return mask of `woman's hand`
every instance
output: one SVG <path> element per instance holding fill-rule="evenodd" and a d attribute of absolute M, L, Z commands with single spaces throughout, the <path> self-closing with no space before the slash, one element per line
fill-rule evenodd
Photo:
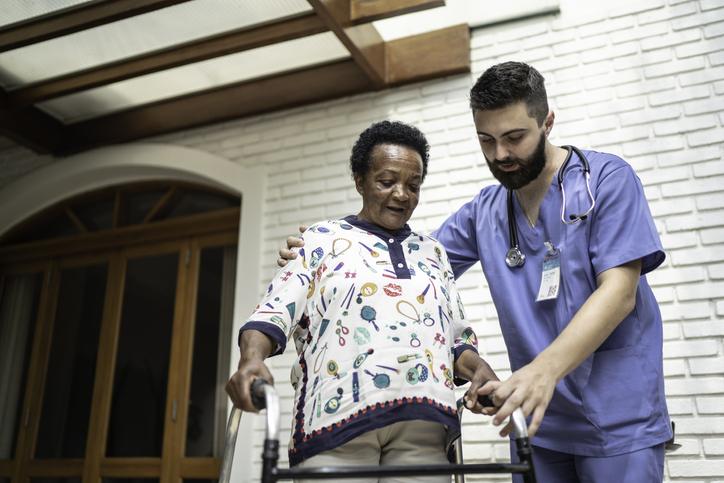
<path fill-rule="evenodd" d="M 304 246 L 304 241 L 300 238 L 293 236 L 289 236 L 286 241 L 287 245 L 286 249 L 283 248 L 279 250 L 280 257 L 278 258 L 277 263 L 280 267 L 286 266 L 288 260 L 294 259 L 297 257 L 297 253 L 291 250 L 294 248 L 300 248 Z M 309 227 L 305 225 L 300 225 L 299 229 L 300 233 L 304 233 Z"/>
<path fill-rule="evenodd" d="M 491 416 L 496 414 L 500 406 L 483 406 L 478 400 L 478 396 L 489 396 L 494 393 L 495 389 L 503 383 L 496 378 L 494 379 L 487 379 L 480 382 L 475 381 L 471 381 L 471 386 L 465 396 L 466 406 L 471 412 L 484 415 Z"/>
<path fill-rule="evenodd" d="M 238 370 L 232 376 L 226 385 L 226 390 L 235 406 L 247 412 L 260 412 L 252 405 L 251 394 L 251 385 L 256 379 L 263 378 L 273 385 L 274 381 L 270 371 L 262 361 L 258 360 L 249 361 L 245 362 L 241 359 Z"/>
<path fill-rule="evenodd" d="M 459 356 L 454 365 L 455 377 L 470 381 L 470 385 L 465 396 L 466 403 L 465 404 L 468 409 L 475 413 L 489 415 L 494 413 L 490 410 L 498 408 L 484 408 L 478 401 L 478 395 L 486 395 L 490 393 L 489 386 L 492 382 L 498 382 L 499 380 L 490 366 L 473 350 L 466 350 Z"/>
<path fill-rule="evenodd" d="M 260 411 L 254 407 L 251 398 L 251 385 L 256 379 L 263 378 L 273 385 L 275 380 L 268 368 L 264 363 L 265 358 L 270 354 L 276 343 L 264 333 L 254 330 L 247 330 L 242 333 L 240 350 L 241 356 L 237 370 L 226 384 L 226 390 L 235 406 L 245 411 L 258 413 Z"/>

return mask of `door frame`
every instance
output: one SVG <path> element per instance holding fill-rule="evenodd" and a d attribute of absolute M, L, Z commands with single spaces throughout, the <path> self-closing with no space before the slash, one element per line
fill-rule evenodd
<path fill-rule="evenodd" d="M 241 195 L 242 201 L 239 218 L 233 321 L 232 333 L 236 333 L 256 305 L 261 281 L 264 196 L 269 169 L 264 166 L 247 168 L 222 157 L 196 149 L 178 146 L 147 143 L 136 143 L 103 148 L 62 159 L 31 172 L 0 189 L 0 206 L 5 207 L 0 212 L 0 234 L 4 233 L 23 220 L 64 199 L 92 190 L 124 183 L 164 179 L 193 182 L 232 191 Z M 251 453 L 252 441 L 245 439 L 238 443 L 232 477 L 236 481 L 248 481 L 250 477 L 245 470 L 255 458 Z M 231 374 L 236 368 L 238 351 L 236 341 L 232 336 Z M 240 429 L 243 433 L 252 434 L 254 420 L 245 417 Z"/>

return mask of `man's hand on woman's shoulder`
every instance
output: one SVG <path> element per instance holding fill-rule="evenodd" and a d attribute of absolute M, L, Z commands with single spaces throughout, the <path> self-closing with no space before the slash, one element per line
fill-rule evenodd
<path fill-rule="evenodd" d="M 277 263 L 280 267 L 286 266 L 288 260 L 294 259 L 297 257 L 297 253 L 291 250 L 294 248 L 300 248 L 304 246 L 304 241 L 300 238 L 295 236 L 291 236 L 286 239 L 287 247 L 279 250 L 280 257 L 278 258 Z M 300 233 L 304 233 L 309 227 L 305 225 L 300 225 L 299 228 Z"/>

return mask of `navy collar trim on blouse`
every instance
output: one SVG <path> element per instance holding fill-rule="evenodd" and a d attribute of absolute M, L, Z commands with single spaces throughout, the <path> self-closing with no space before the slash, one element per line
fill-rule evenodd
<path fill-rule="evenodd" d="M 354 214 L 344 218 L 346 222 L 379 238 L 383 241 L 388 248 L 392 268 L 384 268 L 383 276 L 400 279 L 410 279 L 412 275 L 412 271 L 408 268 L 403 249 L 403 242 L 413 233 L 407 224 L 398 231 L 396 235 L 392 235 L 379 227 L 366 221 L 360 220 Z"/>
<path fill-rule="evenodd" d="M 387 240 L 392 237 L 399 242 L 403 241 L 412 234 L 412 231 L 408 224 L 405 224 L 404 227 L 399 230 L 396 235 L 392 235 L 381 228 L 369 222 L 363 220 L 359 220 L 356 215 L 350 215 L 344 218 L 345 221 L 358 228 L 366 231 L 386 241 Z"/>

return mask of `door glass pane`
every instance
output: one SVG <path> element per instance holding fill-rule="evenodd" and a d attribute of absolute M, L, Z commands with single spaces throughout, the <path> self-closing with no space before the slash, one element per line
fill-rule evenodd
<path fill-rule="evenodd" d="M 176 205 L 169 213 L 166 218 L 170 219 L 185 216 L 228 208 L 235 206 L 239 206 L 239 201 L 228 196 L 223 196 L 218 194 L 199 191 L 189 191 L 184 194 Z"/>
<path fill-rule="evenodd" d="M 5 278 L 0 310 L 0 459 L 10 459 L 14 457 L 20 423 L 24 418 L 22 414 L 22 407 L 36 324 L 43 273 L 13 276 Z"/>
<path fill-rule="evenodd" d="M 115 203 L 115 198 L 111 197 L 80 208 L 75 209 L 77 215 L 86 227 L 91 231 L 110 229 L 112 225 Z"/>
<path fill-rule="evenodd" d="M 193 457 L 220 457 L 223 450 L 227 408 L 224 386 L 229 376 L 229 353 L 233 307 L 236 258 L 236 246 L 206 248 L 201 250 L 192 367 L 191 385 L 187 427 L 186 456 Z"/>
<path fill-rule="evenodd" d="M 35 454 L 35 458 L 84 458 L 85 452 L 94 380 L 108 269 L 106 264 L 71 268 L 62 270 L 45 388 L 44 392 L 41 419 Z M 47 483 L 43 479 L 37 483 Z"/>
<path fill-rule="evenodd" d="M 41 224 L 24 239 L 23 242 L 39 241 L 59 237 L 75 235 L 80 233 L 80 231 L 66 213 L 60 213 L 54 218 L 46 221 Z"/>
<path fill-rule="evenodd" d="M 151 210 L 152 210 L 165 194 L 167 190 L 157 190 L 159 191 L 147 192 L 142 192 L 131 196 L 129 200 L 128 211 L 128 224 L 131 225 L 138 224 L 142 222 Z"/>
<path fill-rule="evenodd" d="M 122 311 L 109 424 L 106 455 L 110 457 L 161 457 L 162 447 L 170 352 L 179 253 L 172 253 L 163 255 L 128 261 L 122 306 Z"/>

